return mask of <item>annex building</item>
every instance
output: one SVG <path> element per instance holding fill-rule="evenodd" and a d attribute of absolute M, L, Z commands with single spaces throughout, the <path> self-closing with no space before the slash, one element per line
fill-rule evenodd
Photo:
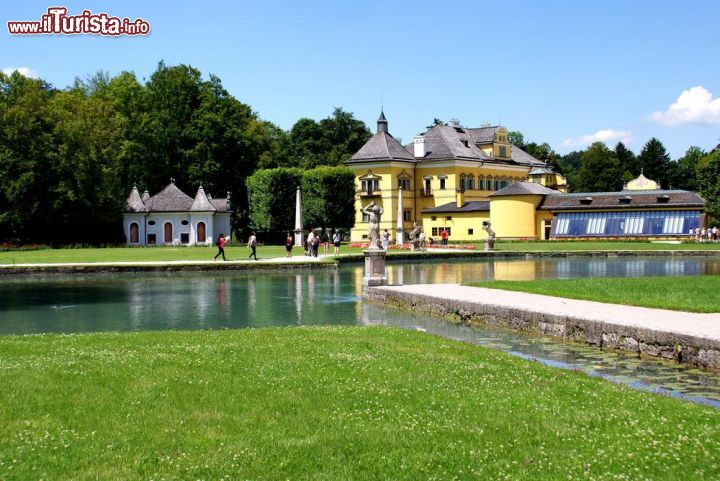
<path fill-rule="evenodd" d="M 678 237 L 703 224 L 704 201 L 697 193 L 679 190 L 661 190 L 657 184 L 641 175 L 619 192 L 569 193 L 566 178 L 508 141 L 508 130 L 504 126 L 461 127 L 459 121 L 451 121 L 449 125 L 436 125 L 414 139 L 411 145 L 403 146 L 389 133 L 387 120 L 381 112 L 376 134 L 345 163 L 356 173 L 356 223 L 350 234 L 352 242 L 367 239 L 368 223 L 361 210 L 373 201 L 384 209 L 380 229 L 387 229 L 396 238 L 399 225 L 405 233 L 416 223 L 431 237 L 437 236 L 442 229 L 447 229 L 452 242 L 483 240 L 486 236 L 482 223 L 489 221 L 498 238 L 515 239 L 539 239 L 589 237 Z"/>
<path fill-rule="evenodd" d="M 141 196 L 136 186 L 134 186 L 123 208 L 123 224 L 127 245 L 154 245 L 158 244 L 181 245 L 213 245 L 216 237 L 220 234 L 227 236 L 231 235 L 230 216 L 232 212 L 229 195 L 225 198 L 213 199 L 200 185 L 194 198 L 183 193 L 172 179 L 170 184 L 152 197 L 147 190 Z"/>

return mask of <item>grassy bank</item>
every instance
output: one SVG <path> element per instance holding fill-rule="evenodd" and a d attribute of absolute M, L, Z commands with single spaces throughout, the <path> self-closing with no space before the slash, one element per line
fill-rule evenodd
<path fill-rule="evenodd" d="M 287 328 L 278 329 L 57 336 L 0 337 L 0 444 L 0 479 L 363 479 L 712 479 L 720 470 L 720 410 L 624 388 L 576 373 L 553 369 L 499 352 L 414 332 L 383 328 Z"/>
<path fill-rule="evenodd" d="M 622 278 L 598 278 L 555 280 L 511 281 L 493 281 L 472 283 L 473 286 L 493 288 L 534 293 L 562 297 L 620 304 L 695 312 L 720 312 L 720 276 L 673 276 L 667 277 Z"/>
<path fill-rule="evenodd" d="M 215 247 L 189 247 L 159 246 L 157 247 L 119 247 L 97 248 L 77 248 L 0 251 L 0 264 L 35 263 L 67 263 L 112 262 L 179 261 L 204 261 L 212 259 L 217 251 Z M 497 242 L 496 247 L 499 252 L 567 252 L 600 251 L 720 251 L 720 243 L 707 243 L 669 244 L 644 242 L 602 241 L 557 241 L 549 242 L 540 241 L 536 242 Z M 286 253 L 284 246 L 270 246 L 260 245 L 257 252 L 260 259 L 284 257 Z M 247 260 L 250 251 L 247 247 L 226 247 L 226 257 L 231 260 Z M 342 245 L 340 254 L 361 254 L 363 249 Z M 292 252 L 296 256 L 303 255 L 302 249 L 295 247 Z M 484 243 L 475 244 L 478 251 L 483 251 Z M 391 250 L 388 255 L 409 252 Z"/>

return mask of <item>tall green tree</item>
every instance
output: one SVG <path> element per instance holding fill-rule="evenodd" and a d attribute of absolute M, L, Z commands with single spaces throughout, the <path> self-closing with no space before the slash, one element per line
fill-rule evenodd
<path fill-rule="evenodd" d="M 524 135 L 519 131 L 508 131 L 508 141 L 513 145 L 522 149 L 524 148 L 525 143 L 524 139 Z"/>
<path fill-rule="evenodd" d="M 706 201 L 705 210 L 713 219 L 716 222 L 720 221 L 720 148 L 716 148 L 710 153 L 700 159 L 696 167 L 697 183 L 700 193 Z"/>
<path fill-rule="evenodd" d="M 633 152 L 626 147 L 623 142 L 618 142 L 614 149 L 614 155 L 618 160 L 624 172 L 622 180 L 625 183 L 637 177 L 640 173 L 637 163 L 637 159 Z"/>
<path fill-rule="evenodd" d="M 603 142 L 595 142 L 582 154 L 581 161 L 582 164 L 576 179 L 577 183 L 574 190 L 580 192 L 594 192 L 617 191 L 621 190 L 623 182 L 622 178 L 624 171 L 619 161 L 612 151 Z"/>
<path fill-rule="evenodd" d="M 653 137 L 645 144 L 637 159 L 638 166 L 642 169 L 645 176 L 650 179 L 660 183 L 663 188 L 669 187 L 670 173 L 670 158 L 663 144 L 658 139 Z"/>
<path fill-rule="evenodd" d="M 54 179 L 52 171 L 57 152 L 55 142 L 51 100 L 55 92 L 51 86 L 42 80 L 29 79 L 16 72 L 9 76 L 0 72 L 0 234 L 0 241 L 45 241 L 47 223 L 52 215 L 51 211 L 54 201 L 52 196 Z"/>
<path fill-rule="evenodd" d="M 673 188 L 695 191 L 698 190 L 697 167 L 701 159 L 708 154 L 698 146 L 691 146 L 677 162 L 671 162 L 671 172 L 670 183 Z"/>

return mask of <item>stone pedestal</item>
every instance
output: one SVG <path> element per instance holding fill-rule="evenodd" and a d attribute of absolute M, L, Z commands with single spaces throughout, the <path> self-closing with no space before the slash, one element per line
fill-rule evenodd
<path fill-rule="evenodd" d="M 304 247 L 304 231 L 302 230 L 295 230 L 294 233 L 294 246 L 297 247 Z"/>
<path fill-rule="evenodd" d="M 485 247 L 484 250 L 490 252 L 490 251 L 494 251 L 495 247 L 495 240 L 493 236 L 492 238 L 490 238 L 486 239 L 485 243 Z"/>
<path fill-rule="evenodd" d="M 386 252 L 384 250 L 376 249 L 363 250 L 365 261 L 365 271 L 363 279 L 363 286 L 380 286 L 387 285 L 387 277 L 385 263 Z"/>

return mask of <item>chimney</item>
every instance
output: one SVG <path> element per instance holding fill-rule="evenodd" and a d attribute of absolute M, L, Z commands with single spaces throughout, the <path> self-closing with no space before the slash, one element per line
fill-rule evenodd
<path fill-rule="evenodd" d="M 464 203 L 465 203 L 464 198 L 464 190 L 460 189 L 458 189 L 456 193 L 456 206 L 459 208 L 463 207 Z"/>
<path fill-rule="evenodd" d="M 413 144 L 414 150 L 414 157 L 419 158 L 424 158 L 426 154 L 425 147 L 424 137 L 420 135 L 420 136 L 415 137 Z"/>

